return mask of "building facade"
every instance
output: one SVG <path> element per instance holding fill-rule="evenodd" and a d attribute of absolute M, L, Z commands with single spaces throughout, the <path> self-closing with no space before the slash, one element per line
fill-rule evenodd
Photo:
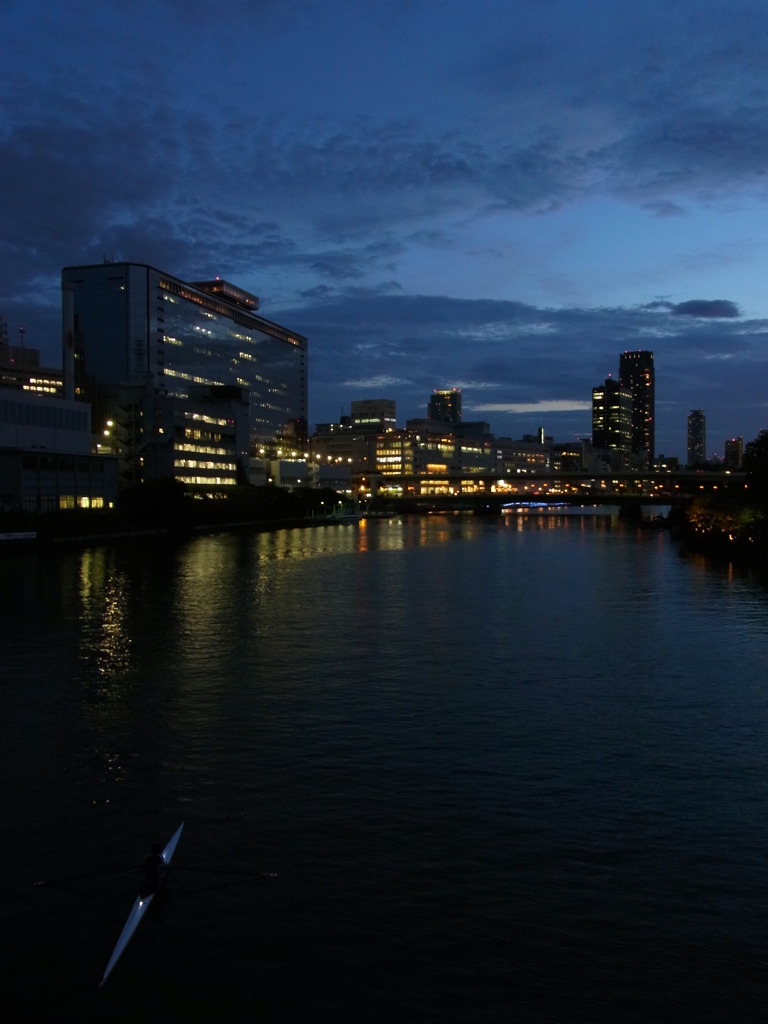
<path fill-rule="evenodd" d="M 366 399 L 351 401 L 351 423 L 353 432 L 376 433 L 396 428 L 396 401 L 391 399 Z"/>
<path fill-rule="evenodd" d="M 515 440 L 509 438 L 497 438 L 493 441 L 496 450 L 499 464 L 499 471 L 503 474 L 522 474 L 546 472 L 551 468 L 551 446 L 531 439 Z"/>
<path fill-rule="evenodd" d="M 0 387 L 18 388 L 27 391 L 63 397 L 63 375 L 61 370 L 40 367 L 39 350 L 20 345 L 15 347 L 8 342 L 7 325 L 0 319 Z"/>
<path fill-rule="evenodd" d="M 318 428 L 312 438 L 310 446 L 312 462 L 318 466 L 348 466 L 353 473 L 370 473 L 375 471 L 377 442 L 379 436 L 378 432 L 353 431 L 350 424 L 339 425 L 327 424 L 318 424 Z"/>
<path fill-rule="evenodd" d="M 208 387 L 197 384 L 185 399 L 138 389 L 132 397 L 124 391 L 121 419 L 108 430 L 117 435 L 118 442 L 112 450 L 121 457 L 121 479 L 140 481 L 173 478 L 186 485 L 226 486 L 244 482 L 248 439 L 248 391 L 231 386 Z"/>
<path fill-rule="evenodd" d="M 101 438 L 110 421 L 119 422 L 126 399 L 135 406 L 137 391 L 149 396 L 167 396 L 182 402 L 194 402 L 196 389 L 239 388 L 247 397 L 247 432 L 240 458 L 289 437 L 305 439 L 307 418 L 307 338 L 257 316 L 258 298 L 222 280 L 188 283 L 144 264 L 109 263 L 66 268 L 62 271 L 65 396 L 92 403 L 94 437 Z M 150 440 L 143 417 L 129 422 L 139 449 Z"/>
<path fill-rule="evenodd" d="M 460 389 L 453 388 L 442 390 L 436 389 L 430 397 L 427 414 L 429 419 L 439 422 L 457 425 L 462 421 L 462 398 Z"/>
<path fill-rule="evenodd" d="M 69 401 L 20 389 L 0 387 L 0 511 L 48 512 L 68 508 L 100 509 L 113 507 L 117 492 L 117 461 L 114 457 L 91 454 L 90 408 L 86 403 Z"/>
<path fill-rule="evenodd" d="M 724 449 L 724 464 L 728 469 L 739 470 L 743 469 L 743 437 L 738 437 L 725 440 Z"/>
<path fill-rule="evenodd" d="M 633 407 L 632 392 L 613 378 L 607 378 L 603 385 L 593 388 L 592 393 L 592 446 L 599 451 L 610 451 L 627 457 L 632 450 L 632 415 Z"/>
<path fill-rule="evenodd" d="M 450 474 L 483 475 L 490 476 L 495 475 L 501 463 L 494 444 L 489 440 L 460 438 L 448 431 L 440 433 L 416 429 L 409 427 L 379 435 L 377 439 L 375 472 L 382 476 L 444 477 Z"/>
<path fill-rule="evenodd" d="M 620 357 L 619 382 L 622 387 L 629 389 L 632 396 L 632 417 L 631 450 L 641 463 L 652 464 L 655 456 L 655 373 L 652 350 L 624 351 Z"/>
<path fill-rule="evenodd" d="M 692 467 L 706 463 L 706 417 L 703 410 L 698 409 L 689 411 L 687 422 L 687 466 Z"/>

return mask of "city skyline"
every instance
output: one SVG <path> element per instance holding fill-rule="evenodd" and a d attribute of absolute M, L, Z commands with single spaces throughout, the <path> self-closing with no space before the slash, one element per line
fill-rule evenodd
<path fill-rule="evenodd" d="M 73 13 L 32 0 L 8 0 L 0 10 L 7 57 L 0 138 L 1 317 L 9 323 L 9 341 L 39 348 L 50 366 L 61 361 L 61 268 L 114 258 L 170 268 L 185 280 L 225 279 L 261 297 L 261 314 L 309 338 L 309 424 L 337 419 L 353 400 L 391 396 L 402 420 L 424 415 L 424 397 L 436 388 L 461 388 L 466 419 L 488 421 L 496 435 L 518 437 L 542 428 L 563 442 L 591 431 L 591 389 L 616 371 L 617 352 L 652 349 L 656 368 L 656 452 L 685 459 L 689 410 L 705 410 L 709 452 L 722 455 L 726 437 L 754 438 L 767 425 L 766 374 L 768 219 L 764 11 L 758 3 L 684 2 L 671 9 L 654 0 L 636 9 L 615 0 L 443 3 L 408 0 L 381 5 L 230 0 L 226 16 L 195 0 L 140 0 L 128 10 L 86 1 Z"/>

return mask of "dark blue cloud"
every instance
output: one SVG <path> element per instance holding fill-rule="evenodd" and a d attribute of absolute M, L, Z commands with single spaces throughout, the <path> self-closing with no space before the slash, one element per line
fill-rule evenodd
<path fill-rule="evenodd" d="M 691 300 L 674 305 L 671 311 L 674 315 L 701 318 L 736 318 L 741 315 L 738 307 L 735 303 L 728 300 Z"/>
<path fill-rule="evenodd" d="M 226 15 L 199 0 L 138 0 L 126 10 L 82 0 L 77 15 L 42 0 L 11 0 L 3 5 L 5 87 L 0 94 L 0 314 L 12 325 L 25 322 L 28 340 L 58 358 L 60 267 L 109 257 L 147 262 L 192 281 L 219 274 L 260 294 L 264 315 L 287 323 L 311 338 L 310 416 L 328 419 L 363 381 L 392 382 L 404 414 L 416 415 L 434 386 L 462 381 L 466 407 L 551 404 L 557 427 L 582 431 L 585 412 L 564 412 L 617 366 L 617 353 L 627 346 L 654 348 L 660 380 L 660 426 L 683 453 L 686 406 L 705 406 L 712 427 L 744 410 L 746 433 L 761 426 L 762 322 L 736 286 L 762 267 L 768 142 L 768 48 L 762 4 L 707 0 L 616 5 L 615 0 L 488 0 L 482 4 L 446 4 L 438 18 L 431 0 L 375 5 L 314 0 L 232 0 Z M 539 426 L 509 412 L 505 432 Z M 731 227 L 749 203 L 755 220 Z M 689 294 L 732 295 L 727 299 L 682 300 Z M 721 283 L 711 280 L 720 267 L 731 275 Z"/>
<path fill-rule="evenodd" d="M 677 303 L 662 300 L 658 300 L 651 303 L 645 304 L 643 308 L 650 310 L 665 310 L 676 316 L 683 316 L 701 319 L 733 319 L 741 316 L 741 311 L 735 302 L 723 299 L 712 300 L 696 299 Z"/>
<path fill-rule="evenodd" d="M 385 397 L 397 399 L 399 421 L 422 414 L 433 387 L 462 386 L 466 418 L 488 420 L 496 434 L 517 436 L 543 426 L 561 440 L 591 432 L 591 388 L 617 372 L 620 353 L 627 348 L 649 348 L 655 352 L 658 446 L 668 454 L 684 454 L 687 410 L 706 406 L 712 437 L 741 433 L 754 438 L 764 422 L 766 399 L 744 396 L 744 376 L 766 373 L 765 322 L 686 316 L 670 318 L 670 303 L 658 302 L 642 308 L 543 309 L 516 302 L 465 300 L 446 297 L 367 294 L 360 289 L 355 294 L 325 293 L 317 302 L 280 310 L 278 316 L 311 338 L 313 422 L 337 418 L 339 408 L 358 398 Z M 516 414 L 509 409 L 538 403 L 540 409 Z M 723 392 L 733 395 L 733 405 L 723 404 Z"/>

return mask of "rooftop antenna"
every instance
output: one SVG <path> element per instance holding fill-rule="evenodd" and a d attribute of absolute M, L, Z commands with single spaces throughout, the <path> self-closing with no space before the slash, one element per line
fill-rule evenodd
<path fill-rule="evenodd" d="M 20 341 L 20 346 L 23 350 L 24 346 L 24 339 L 25 329 L 23 325 L 20 325 L 19 329 Z"/>

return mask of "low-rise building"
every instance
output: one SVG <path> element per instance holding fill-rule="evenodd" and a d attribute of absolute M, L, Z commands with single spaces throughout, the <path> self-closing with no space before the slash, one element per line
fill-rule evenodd
<path fill-rule="evenodd" d="M 69 508 L 109 508 L 114 505 L 117 493 L 117 457 L 91 454 L 91 424 L 90 407 L 87 403 L 69 401 L 15 388 L 0 388 L 0 511 L 43 512 Z"/>

